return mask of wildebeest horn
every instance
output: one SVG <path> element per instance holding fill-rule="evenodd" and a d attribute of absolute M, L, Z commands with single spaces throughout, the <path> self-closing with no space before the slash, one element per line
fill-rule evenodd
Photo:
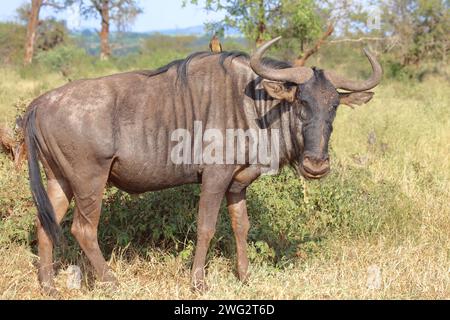
<path fill-rule="evenodd" d="M 379 84 L 381 80 L 383 71 L 381 66 L 375 56 L 366 49 L 363 49 L 364 52 L 371 64 L 373 72 L 371 77 L 364 81 L 359 81 L 349 80 L 344 78 L 332 71 L 324 71 L 325 75 L 328 79 L 336 88 L 345 90 L 350 91 L 359 92 L 369 90 L 373 88 Z"/>
<path fill-rule="evenodd" d="M 298 84 L 301 84 L 307 81 L 313 76 L 313 72 L 311 68 L 305 67 L 295 67 L 283 69 L 276 69 L 265 66 L 262 62 L 262 58 L 267 49 L 280 40 L 281 36 L 267 42 L 257 49 L 255 53 L 251 57 L 250 61 L 250 65 L 254 72 L 264 79 L 275 81 L 286 82 L 290 82 Z"/>

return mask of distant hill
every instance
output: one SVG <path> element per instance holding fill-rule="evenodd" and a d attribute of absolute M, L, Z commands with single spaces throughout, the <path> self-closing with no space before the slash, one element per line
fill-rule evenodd
<path fill-rule="evenodd" d="M 193 26 L 184 28 L 166 29 L 158 30 L 143 32 L 127 32 L 127 34 L 133 34 L 137 36 L 145 36 L 157 34 L 165 35 L 170 36 L 195 36 L 199 37 L 207 35 L 209 33 L 203 25 L 199 25 L 197 26 Z M 87 28 L 80 30 L 71 32 L 75 35 L 82 35 L 86 36 L 97 35 L 97 30 L 93 28 Z M 226 37 L 242 37 L 242 33 L 238 29 L 234 28 L 227 28 L 225 34 L 226 32 Z"/>
<path fill-rule="evenodd" d="M 208 32 L 203 25 L 198 25 L 200 26 L 195 26 L 184 28 L 171 29 L 154 31 L 148 32 L 150 34 L 155 34 L 155 33 L 164 35 L 173 36 L 203 36 L 208 33 Z M 240 37 L 242 36 L 241 32 L 237 29 L 233 28 L 228 28 L 226 31 L 226 36 L 229 37 Z"/>
<path fill-rule="evenodd" d="M 161 30 L 148 32 L 148 34 L 159 34 L 171 36 L 203 36 L 206 32 L 204 26 L 194 26 L 192 27 L 183 28 L 171 29 Z"/>
<path fill-rule="evenodd" d="M 199 41 L 204 42 L 206 49 L 210 36 L 203 25 L 191 27 L 143 32 L 128 32 L 122 33 L 112 32 L 110 40 L 113 54 L 117 56 L 123 56 L 132 53 L 136 53 L 140 50 L 142 42 L 147 38 L 158 35 L 162 35 L 171 37 L 182 36 L 194 36 L 199 38 Z M 93 28 L 87 28 L 82 30 L 71 31 L 71 35 L 77 45 L 85 49 L 90 55 L 98 55 L 100 51 L 99 36 L 97 30 Z M 234 38 L 239 42 L 245 42 L 239 30 L 230 28 L 226 32 L 226 37 L 230 38 Z"/>

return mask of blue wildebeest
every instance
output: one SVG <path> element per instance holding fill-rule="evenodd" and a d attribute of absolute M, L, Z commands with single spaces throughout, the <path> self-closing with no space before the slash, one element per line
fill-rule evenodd
<path fill-rule="evenodd" d="M 53 246 L 59 239 L 59 226 L 73 198 L 76 205 L 71 230 L 102 281 L 112 282 L 116 281 L 100 250 L 97 235 L 103 192 L 108 182 L 129 193 L 140 193 L 193 183 L 202 183 L 198 215 L 197 244 L 192 270 L 192 283 L 195 288 L 203 289 L 205 260 L 210 241 L 214 234 L 221 200 L 226 197 L 237 246 L 237 268 L 241 281 L 247 278 L 248 260 L 246 250 L 246 240 L 249 227 L 246 204 L 246 188 L 265 171 L 267 165 L 252 161 L 246 156 L 244 163 L 188 161 L 184 163 L 172 163 L 171 150 L 177 142 L 171 140 L 171 134 L 180 127 L 194 137 L 195 123 L 201 123 L 202 129 L 214 129 L 226 135 L 227 129 L 255 130 L 278 129 L 279 139 L 277 147 L 280 166 L 291 165 L 307 179 L 316 179 L 326 176 L 330 167 L 328 145 L 337 108 L 340 104 L 359 105 L 369 101 L 374 93 L 366 91 L 380 84 L 382 68 L 373 55 L 365 50 L 372 67 L 372 75 L 365 81 L 349 80 L 331 71 L 305 67 L 294 67 L 288 63 L 262 57 L 265 52 L 279 37 L 261 46 L 251 57 L 239 52 L 196 53 L 183 60 L 175 61 L 157 70 L 129 72 L 96 79 L 75 81 L 45 94 L 31 102 L 25 118 L 25 131 L 31 189 L 38 211 L 37 231 L 40 262 L 39 278 L 44 290 L 54 293 Z M 38 159 L 42 162 L 47 178 L 46 190 L 40 175 Z M 203 140 L 194 149 L 208 148 L 208 142 Z M 245 152 L 249 149 L 250 139 L 245 139 Z"/>

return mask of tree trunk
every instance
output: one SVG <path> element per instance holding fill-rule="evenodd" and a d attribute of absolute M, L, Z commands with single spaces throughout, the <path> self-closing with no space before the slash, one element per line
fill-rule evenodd
<path fill-rule="evenodd" d="M 44 0 L 32 0 L 31 10 L 29 14 L 28 24 L 27 29 L 27 34 L 25 47 L 25 51 L 24 64 L 27 65 L 31 63 L 33 58 L 35 41 L 36 39 L 36 34 L 39 21 L 39 14 L 43 1 Z"/>
<path fill-rule="evenodd" d="M 111 55 L 111 51 L 109 41 L 109 29 L 110 25 L 109 6 L 109 0 L 103 0 L 102 2 L 101 9 L 101 13 L 100 11 L 102 22 L 102 26 L 100 34 L 101 46 L 101 50 L 100 59 L 103 60 L 108 60 Z"/>
<path fill-rule="evenodd" d="M 256 45 L 257 47 L 261 46 L 264 42 L 264 34 L 266 30 L 265 19 L 265 15 L 264 0 L 260 0 L 259 5 L 259 11 L 258 15 L 259 17 L 258 28 L 258 32 L 256 40 Z"/>
<path fill-rule="evenodd" d="M 264 39 L 265 27 L 265 23 L 262 21 L 260 21 L 258 27 L 258 35 L 256 41 L 256 46 L 258 47 L 265 43 Z"/>

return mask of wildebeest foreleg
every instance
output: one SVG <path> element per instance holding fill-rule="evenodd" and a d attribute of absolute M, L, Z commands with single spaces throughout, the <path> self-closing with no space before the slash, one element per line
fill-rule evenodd
<path fill-rule="evenodd" d="M 246 201 L 246 189 L 244 189 L 238 193 L 227 192 L 226 196 L 227 198 L 228 210 L 231 220 L 236 242 L 237 256 L 237 268 L 239 279 L 243 282 L 247 281 L 248 273 L 248 267 L 249 263 L 247 253 L 247 237 L 250 226 L 247 210 Z"/>
<path fill-rule="evenodd" d="M 203 292 L 206 288 L 204 278 L 206 257 L 210 242 L 215 233 L 217 218 L 221 202 L 227 189 L 232 177 L 232 172 L 228 169 L 219 169 L 213 168 L 209 172 L 206 169 L 202 176 L 202 188 L 199 205 L 199 211 L 197 223 L 197 243 L 192 272 L 192 284 L 195 289 Z"/>
<path fill-rule="evenodd" d="M 38 251 L 40 260 L 39 265 L 39 280 L 42 287 L 47 294 L 55 294 L 56 290 L 54 285 L 53 252 L 53 246 L 52 242 L 44 230 L 38 218 L 37 225 Z M 47 184 L 47 193 L 50 201 L 54 209 L 57 223 L 60 223 L 66 213 L 72 198 L 72 191 L 67 182 L 62 179 L 59 180 L 49 177 Z"/>

